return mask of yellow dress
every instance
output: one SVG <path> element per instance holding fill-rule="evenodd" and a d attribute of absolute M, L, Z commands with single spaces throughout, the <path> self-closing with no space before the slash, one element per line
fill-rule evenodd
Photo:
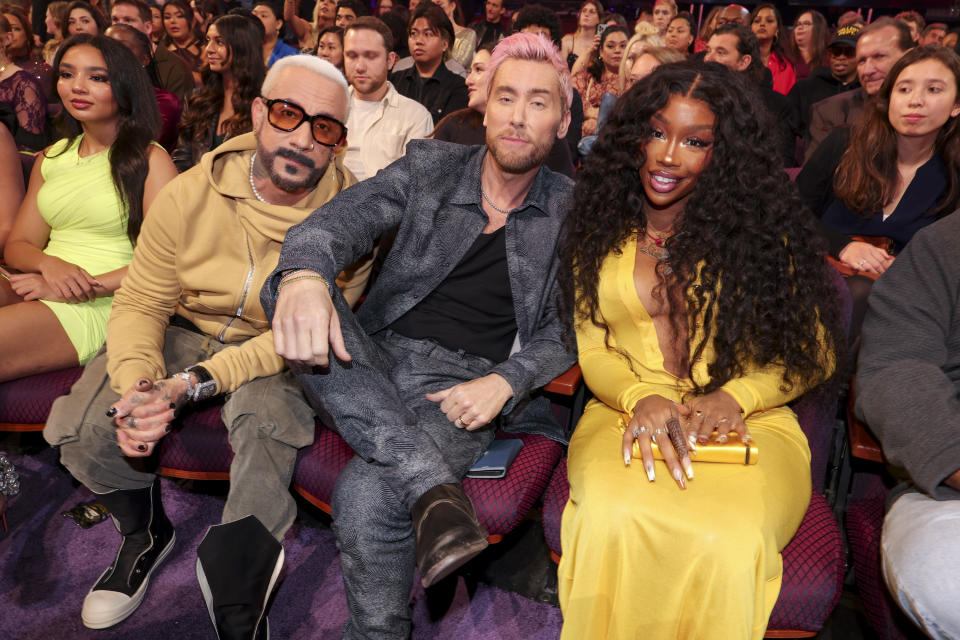
<path fill-rule="evenodd" d="M 111 175 L 108 149 L 86 157 L 80 157 L 79 150 L 83 135 L 79 135 L 69 147 L 66 140 L 59 141 L 52 146 L 40 167 L 44 182 L 37 194 L 38 209 L 51 230 L 44 252 L 81 267 L 94 276 L 121 268 L 129 264 L 132 258 L 133 246 L 126 234 L 126 214 Z M 105 341 L 107 320 L 111 310 L 113 296 L 107 296 L 81 303 L 69 303 L 41 300 L 56 316 L 77 352 L 80 365 L 86 364 L 98 351 Z"/>
<path fill-rule="evenodd" d="M 757 465 L 693 462 L 695 476 L 683 491 L 675 484 L 663 462 L 656 461 L 656 482 L 650 483 L 639 459 L 626 468 L 622 456 L 620 414 L 631 413 L 637 401 L 654 393 L 681 403 L 693 388 L 691 382 L 665 371 L 654 325 L 636 292 L 633 274 L 636 252 L 636 238 L 625 243 L 621 255 L 609 254 L 600 269 L 599 309 L 610 330 L 610 344 L 632 357 L 633 369 L 619 353 L 605 346 L 603 330 L 588 322 L 577 327 L 579 360 L 587 385 L 596 396 L 587 406 L 571 440 L 568 456 L 570 497 L 562 516 L 562 557 L 559 567 L 559 598 L 564 617 L 562 638 L 570 640 L 602 639 L 730 639 L 761 638 L 780 590 L 782 567 L 780 552 L 792 538 L 806 511 L 811 492 L 809 447 L 795 415 L 785 404 L 805 390 L 797 387 L 790 394 L 780 391 L 781 371 L 776 365 L 759 369 L 723 385 L 744 410 L 745 422 L 760 452 Z M 694 364 L 694 378 L 707 381 L 706 364 L 714 355 L 708 344 L 703 360 Z"/>

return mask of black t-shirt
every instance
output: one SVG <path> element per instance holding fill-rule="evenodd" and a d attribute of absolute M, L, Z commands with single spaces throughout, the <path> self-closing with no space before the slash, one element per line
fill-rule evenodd
<path fill-rule="evenodd" d="M 459 350 L 499 362 L 508 358 L 517 330 L 516 320 L 506 258 L 505 227 L 490 234 L 481 234 L 459 263 L 441 284 L 413 308 L 391 325 L 391 329 L 407 337 L 418 339 L 432 339 L 448 349 Z"/>

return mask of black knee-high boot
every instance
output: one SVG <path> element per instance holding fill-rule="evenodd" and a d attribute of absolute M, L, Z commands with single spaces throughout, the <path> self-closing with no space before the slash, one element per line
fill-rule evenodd
<path fill-rule="evenodd" d="M 175 542 L 174 530 L 162 508 L 159 477 L 151 487 L 132 490 L 120 490 L 101 495 L 97 498 L 109 511 L 122 540 L 113 564 L 104 572 L 85 598 L 81 614 L 84 625 L 89 628 L 98 629 L 110 627 L 122 621 L 134 612 L 143 600 L 152 573 L 167 556 Z"/>
<path fill-rule="evenodd" d="M 279 575 L 284 559 L 283 547 L 254 515 L 236 521 L 210 527 L 197 551 L 197 577 L 219 640 L 260 640 L 269 638 L 269 628 L 265 613 L 267 602 Z"/>

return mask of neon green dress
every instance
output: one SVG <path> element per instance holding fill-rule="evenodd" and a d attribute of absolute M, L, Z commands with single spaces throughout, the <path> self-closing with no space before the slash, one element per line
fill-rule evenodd
<path fill-rule="evenodd" d="M 108 149 L 81 159 L 79 152 L 81 134 L 68 147 L 66 139 L 55 143 L 44 157 L 41 168 L 44 183 L 38 191 L 38 208 L 42 217 L 51 228 L 49 240 L 44 252 L 81 267 L 94 276 L 121 268 L 131 263 L 133 247 L 126 234 L 127 215 L 111 176 Z M 77 352 L 80 365 L 91 360 L 105 341 L 107 320 L 110 313 L 113 296 L 75 304 L 40 300 L 55 314 Z"/>

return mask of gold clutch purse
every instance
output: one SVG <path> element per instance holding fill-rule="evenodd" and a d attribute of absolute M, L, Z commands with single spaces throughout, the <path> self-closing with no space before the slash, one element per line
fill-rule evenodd
<path fill-rule="evenodd" d="M 728 440 L 724 443 L 718 443 L 712 440 L 706 445 L 696 444 L 695 451 L 691 450 L 691 460 L 697 462 L 711 462 L 750 465 L 758 464 L 759 452 L 757 445 L 753 442 L 747 443 L 740 442 L 739 433 L 731 432 L 728 436 Z M 663 460 L 663 456 L 656 442 L 651 441 L 652 453 L 655 459 Z M 632 457 L 636 459 L 642 459 L 641 453 L 638 441 L 634 441 L 632 451 Z M 628 418 L 622 418 L 620 422 L 621 431 L 625 431 L 626 425 L 630 423 Z M 711 437 L 715 437 L 715 432 Z"/>

